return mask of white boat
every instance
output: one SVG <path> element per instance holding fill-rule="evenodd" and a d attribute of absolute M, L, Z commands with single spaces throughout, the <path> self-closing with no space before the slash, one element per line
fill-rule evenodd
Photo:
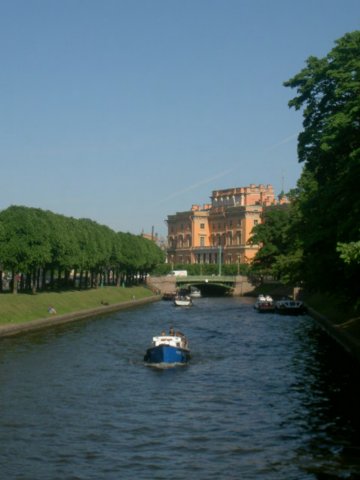
<path fill-rule="evenodd" d="M 277 301 L 275 305 L 276 311 L 278 313 L 286 315 L 300 315 L 305 313 L 306 312 L 306 308 L 303 302 L 298 300 L 288 299 L 290 298 L 284 298 L 284 299 Z"/>
<path fill-rule="evenodd" d="M 269 295 L 266 295 L 260 294 L 257 299 L 253 307 L 261 313 L 274 312 L 275 310 L 275 306 L 273 298 Z"/>
<path fill-rule="evenodd" d="M 195 287 L 191 287 L 190 292 L 190 297 L 195 298 L 199 298 L 201 297 L 201 293 L 200 289 L 199 289 Z"/>
<path fill-rule="evenodd" d="M 177 306 L 191 306 L 192 304 L 192 300 L 190 296 L 188 295 L 177 295 L 174 300 L 174 304 Z"/>

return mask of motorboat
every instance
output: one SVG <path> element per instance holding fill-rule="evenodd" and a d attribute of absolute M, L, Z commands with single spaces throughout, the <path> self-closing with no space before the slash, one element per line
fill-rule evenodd
<path fill-rule="evenodd" d="M 289 298 L 283 298 L 283 299 L 276 302 L 275 306 L 276 312 L 281 314 L 288 315 L 300 315 L 306 313 L 306 308 L 303 302 L 298 300 L 294 300 Z"/>
<path fill-rule="evenodd" d="M 255 301 L 254 307 L 257 311 L 261 313 L 274 312 L 275 310 L 275 304 L 273 299 L 270 295 L 266 295 L 260 294 L 257 298 L 256 303 Z"/>
<path fill-rule="evenodd" d="M 201 293 L 200 289 L 199 289 L 195 287 L 191 287 L 190 292 L 190 297 L 193 298 L 199 298 L 201 297 Z"/>
<path fill-rule="evenodd" d="M 174 304 L 177 306 L 191 306 L 192 304 L 192 300 L 190 296 L 176 296 L 174 300 Z"/>
<path fill-rule="evenodd" d="M 144 357 L 144 361 L 150 364 L 186 364 L 190 359 L 190 352 L 187 338 L 183 333 L 179 332 L 167 335 L 163 332 L 160 336 L 154 336 L 152 340 L 152 346 L 148 348 Z"/>

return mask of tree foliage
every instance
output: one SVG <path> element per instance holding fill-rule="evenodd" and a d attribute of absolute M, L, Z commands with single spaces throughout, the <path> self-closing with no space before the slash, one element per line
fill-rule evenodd
<path fill-rule="evenodd" d="M 303 130 L 298 137 L 298 149 L 299 161 L 304 163 L 304 170 L 299 183 L 301 190 L 298 206 L 302 223 L 302 236 L 304 252 L 303 261 L 303 269 L 305 280 L 310 287 L 314 288 L 320 284 L 327 290 L 345 289 L 350 292 L 355 293 L 353 288 L 359 279 L 359 269 L 348 269 L 338 254 L 338 246 L 358 241 L 360 228 L 360 196 L 358 192 L 358 184 L 360 176 L 360 31 L 354 31 L 336 41 L 336 45 L 325 58 L 310 57 L 305 68 L 284 84 L 288 87 L 296 88 L 297 96 L 290 101 L 289 106 L 298 110 L 303 109 Z"/>
<path fill-rule="evenodd" d="M 335 42 L 335 46 L 325 58 L 309 57 L 304 68 L 283 85 L 296 90 L 296 95 L 289 103 L 290 107 L 303 112 L 303 129 L 298 138 L 298 156 L 304 167 L 296 188 L 293 192 L 289 223 L 282 226 L 276 236 L 272 235 L 273 223 L 267 216 L 262 230 L 270 230 L 265 234 L 257 230 L 255 236 L 261 233 L 265 243 L 256 260 L 269 259 L 272 271 L 278 269 L 291 279 L 301 280 L 311 289 L 347 292 L 352 298 L 357 295 L 360 278 L 358 255 L 360 223 L 360 197 L 359 193 L 360 165 L 360 30 L 345 35 Z M 286 240 L 287 245 L 283 244 L 282 234 Z"/>
<path fill-rule="evenodd" d="M 148 273 L 159 263 L 164 262 L 164 254 L 155 243 L 145 238 L 128 233 L 116 233 L 108 227 L 87 219 L 76 219 L 33 208 L 18 206 L 12 206 L 0 212 L 0 263 L 2 271 L 11 272 L 13 292 L 18 289 L 35 291 L 46 286 L 55 287 L 73 284 L 77 278 L 79 286 L 97 286 L 101 283 L 123 284 Z"/>
<path fill-rule="evenodd" d="M 340 254 L 340 258 L 347 264 L 350 265 L 355 264 L 360 265 L 360 241 L 356 241 L 358 242 L 343 243 L 339 243 L 337 249 Z"/>
<path fill-rule="evenodd" d="M 294 220 L 296 217 L 294 210 L 294 204 L 286 204 L 288 205 L 275 206 L 265 209 L 263 222 L 254 227 L 252 236 L 250 242 L 261 246 L 254 259 L 252 267 L 252 272 L 259 275 L 270 275 L 286 283 L 291 282 L 295 282 L 299 280 L 298 269 L 302 254 L 301 241 L 297 238 L 294 226 Z"/>

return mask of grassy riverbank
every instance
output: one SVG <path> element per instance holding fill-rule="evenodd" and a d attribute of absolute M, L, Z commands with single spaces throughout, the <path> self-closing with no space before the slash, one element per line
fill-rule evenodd
<path fill-rule="evenodd" d="M 48 313 L 48 307 L 53 305 L 58 315 L 62 315 L 89 309 L 99 308 L 103 305 L 111 305 L 129 301 L 134 299 L 138 300 L 144 298 L 154 295 L 149 289 L 142 287 L 121 288 L 117 287 L 102 287 L 102 288 L 80 291 L 51 292 L 47 293 L 40 293 L 33 295 L 29 294 L 0 294 L 0 325 L 4 325 L 25 323 L 34 320 L 53 317 L 54 315 Z"/>

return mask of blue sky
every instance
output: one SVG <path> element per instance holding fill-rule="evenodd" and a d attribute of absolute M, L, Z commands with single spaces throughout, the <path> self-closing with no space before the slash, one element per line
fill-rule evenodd
<path fill-rule="evenodd" d="M 0 145 L 1 179 L 0 210 L 12 205 L 31 206 L 78 218 L 90 218 L 117 231 L 150 232 L 153 226 L 158 235 L 166 235 L 166 215 L 190 209 L 192 203 L 207 204 L 212 190 L 261 183 L 274 185 L 276 194 L 294 187 L 302 169 L 297 160 L 296 138 L 302 127 L 301 113 L 289 109 L 287 103 L 296 93 L 282 84 L 301 70 L 310 54 L 323 58 L 333 47 L 336 39 L 360 27 L 360 0 L 101 0 L 0 0 Z"/>

